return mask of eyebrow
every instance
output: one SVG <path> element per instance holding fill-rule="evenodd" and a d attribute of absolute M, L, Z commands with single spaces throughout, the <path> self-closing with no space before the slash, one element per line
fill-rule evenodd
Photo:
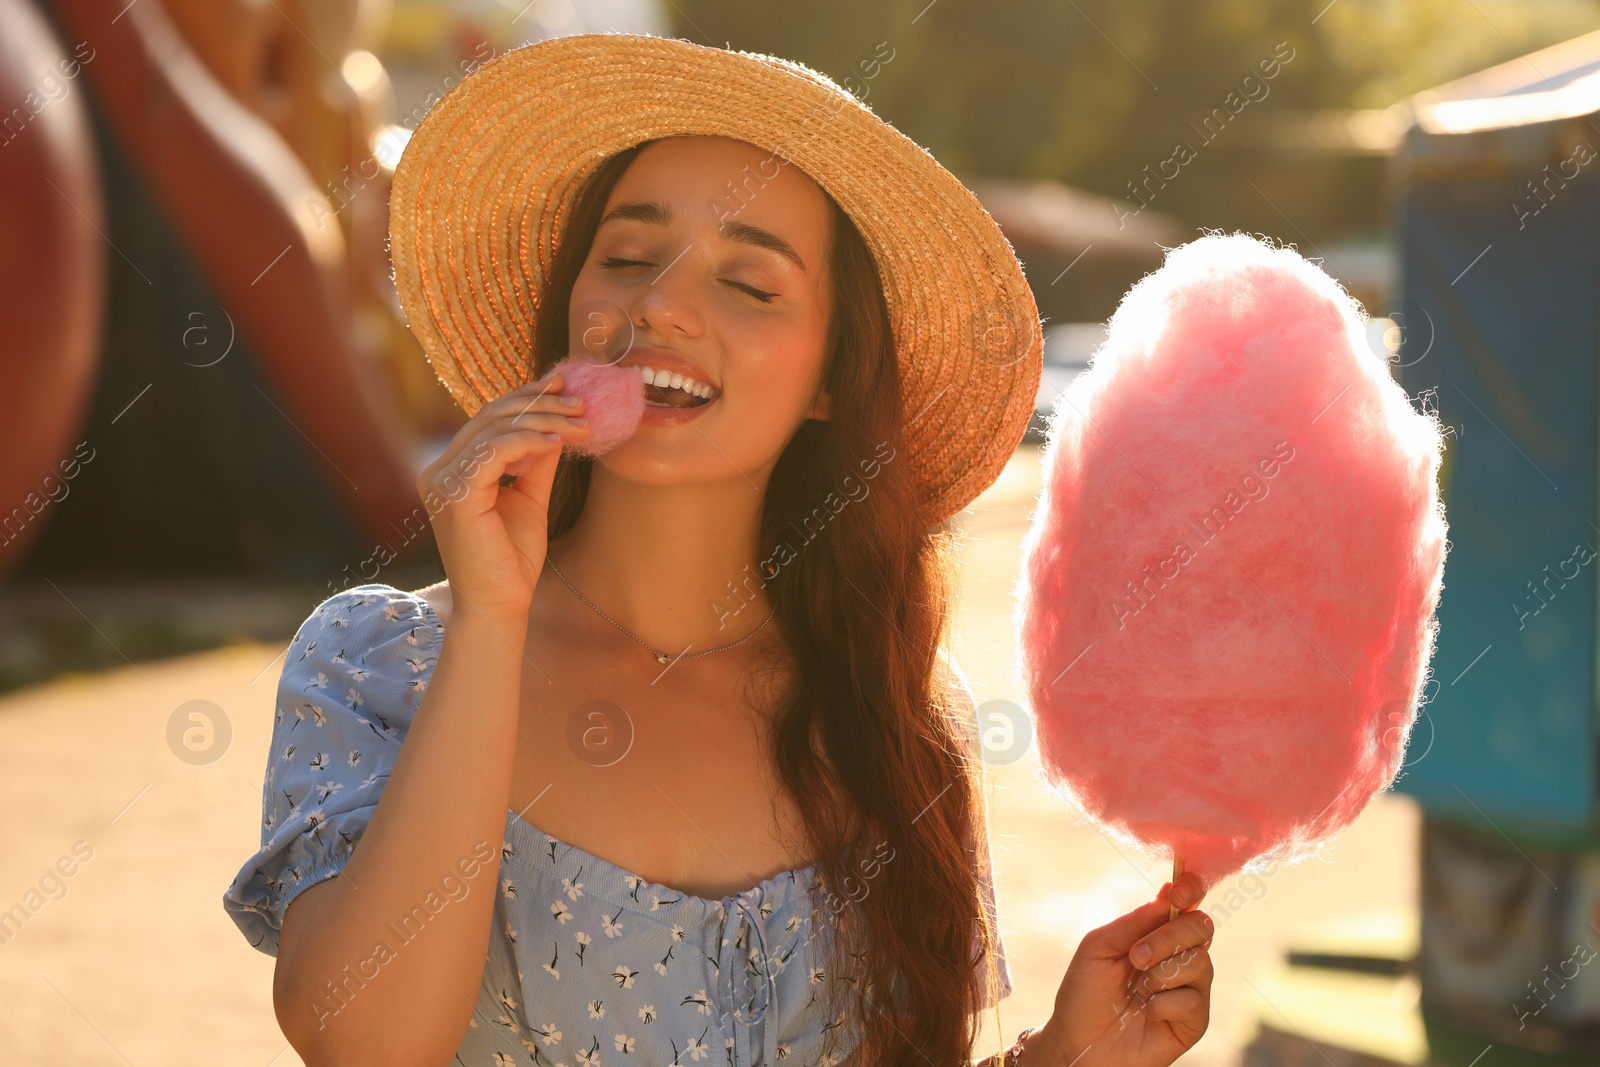
<path fill-rule="evenodd" d="M 782 237 L 766 229 L 736 220 L 725 219 L 719 226 L 719 235 L 725 239 L 774 251 L 795 263 L 803 271 L 807 271 L 806 265 L 794 248 Z M 658 225 L 667 225 L 674 217 L 670 207 L 658 201 L 637 201 L 617 205 L 602 218 L 596 229 L 613 219 L 629 220 Z"/>

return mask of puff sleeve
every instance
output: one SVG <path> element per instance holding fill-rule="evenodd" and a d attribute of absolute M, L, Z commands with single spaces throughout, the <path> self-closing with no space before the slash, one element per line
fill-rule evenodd
<path fill-rule="evenodd" d="M 988 978 L 988 959 L 981 949 L 980 934 L 975 934 L 973 950 L 978 960 L 975 967 L 981 988 L 985 990 L 980 1006 L 986 1009 L 1013 993 L 1013 985 L 998 921 L 998 909 L 993 874 L 992 847 L 985 827 L 981 849 L 972 844 L 978 871 L 979 886 L 992 935 L 998 986 L 997 996 L 989 995 Z M 971 752 L 974 759 L 982 758 L 976 741 L 980 728 L 975 698 L 964 674 L 953 659 L 946 658 L 945 690 L 950 714 L 955 719 L 958 732 L 974 741 Z M 979 813 L 986 818 L 986 805 Z"/>
<path fill-rule="evenodd" d="M 301 625 L 289 646 L 277 691 L 274 722 L 264 775 L 260 849 L 246 861 L 223 896 L 224 909 L 254 947 L 276 957 L 285 909 L 306 888 L 341 872 L 368 824 L 424 691 L 442 639 L 442 628 L 421 597 L 386 585 L 368 584 L 340 591 L 322 602 Z"/>

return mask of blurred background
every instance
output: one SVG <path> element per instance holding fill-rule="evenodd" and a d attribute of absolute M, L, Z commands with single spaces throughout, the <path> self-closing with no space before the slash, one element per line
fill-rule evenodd
<path fill-rule="evenodd" d="M 0 0 L 0 1045 L 0 1064 L 296 1064 L 271 1011 L 271 959 L 248 946 L 221 909 L 220 894 L 257 845 L 261 779 L 280 657 L 299 622 L 334 590 L 372 580 L 414 589 L 444 576 L 413 479 L 462 422 L 407 329 L 388 275 L 387 185 L 412 130 L 443 93 L 484 61 L 524 43 L 575 32 L 634 31 L 782 55 L 824 71 L 937 157 L 973 189 L 1018 251 L 1046 322 L 1046 368 L 1035 425 L 998 483 L 964 513 L 957 653 L 994 722 L 1020 704 L 1007 600 L 1038 485 L 1040 432 L 1057 395 L 1087 363 L 1121 294 L 1174 247 L 1211 228 L 1257 232 L 1293 245 L 1342 282 L 1370 313 L 1369 341 L 1410 395 L 1451 427 L 1442 479 L 1452 539 L 1429 699 L 1398 782 L 1313 862 L 1228 880 L 1211 895 L 1217 966 L 1212 1030 L 1182 1062 L 1207 1065 L 1574 1064 L 1600 1061 L 1600 847 L 1596 834 L 1597 463 L 1600 447 L 1600 0 L 911 0 L 752 4 L 708 0 Z M 1147 899 L 1169 872 L 1116 846 L 1041 786 L 1036 755 L 1023 743 L 993 759 L 992 822 L 1001 923 L 1017 988 L 1003 1006 L 1003 1033 L 1042 1022 L 1081 934 Z"/>

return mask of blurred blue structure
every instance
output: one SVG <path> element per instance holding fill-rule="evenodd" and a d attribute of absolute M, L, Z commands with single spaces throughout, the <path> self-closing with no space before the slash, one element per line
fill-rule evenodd
<path fill-rule="evenodd" d="M 1594 34 L 1422 94 L 1401 161 L 1402 338 L 1398 376 L 1412 394 L 1432 387 L 1442 419 L 1453 427 L 1443 486 L 1452 531 L 1431 702 L 1397 789 L 1415 795 L 1430 812 L 1559 841 L 1588 835 L 1597 812 L 1595 703 L 1597 494 L 1597 358 L 1600 348 L 1600 64 L 1600 34 Z"/>
<path fill-rule="evenodd" d="M 1441 480 L 1451 531 L 1434 674 L 1396 790 L 1416 796 L 1424 810 L 1421 978 L 1430 1042 L 1446 1062 L 1468 1062 L 1487 1041 L 1524 1050 L 1496 1063 L 1592 1063 L 1600 1052 L 1600 965 L 1582 965 L 1600 954 L 1600 846 L 1597 834 L 1596 625 L 1600 538 L 1597 474 L 1600 420 L 1600 32 L 1498 66 L 1419 95 L 1409 102 L 1414 119 L 1395 167 L 1401 264 L 1397 377 L 1452 428 Z"/>

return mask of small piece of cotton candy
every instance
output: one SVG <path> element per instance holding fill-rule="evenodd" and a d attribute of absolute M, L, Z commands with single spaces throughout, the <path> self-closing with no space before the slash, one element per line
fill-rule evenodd
<path fill-rule="evenodd" d="M 582 415 L 590 423 L 590 433 L 582 440 L 567 443 L 562 451 L 570 456 L 594 457 L 610 451 L 628 439 L 636 432 L 645 410 L 645 385 L 638 371 L 631 368 L 596 362 L 582 356 L 569 356 L 551 368 L 551 372 L 561 372 L 563 379 L 562 394 L 581 396 L 586 402 Z"/>
<path fill-rule="evenodd" d="M 1169 251 L 1162 266 L 1127 292 L 1108 324 L 1108 337 L 1050 414 L 1040 502 L 1027 533 L 1015 607 L 1022 662 L 1045 778 L 1113 837 L 1156 856 L 1179 858 L 1209 886 L 1252 863 L 1300 860 L 1353 820 L 1398 775 L 1435 646 L 1447 528 L 1436 485 L 1444 440 L 1435 411 L 1417 411 L 1365 338 L 1365 313 L 1333 279 L 1292 250 L 1238 234 L 1207 236 Z"/>

